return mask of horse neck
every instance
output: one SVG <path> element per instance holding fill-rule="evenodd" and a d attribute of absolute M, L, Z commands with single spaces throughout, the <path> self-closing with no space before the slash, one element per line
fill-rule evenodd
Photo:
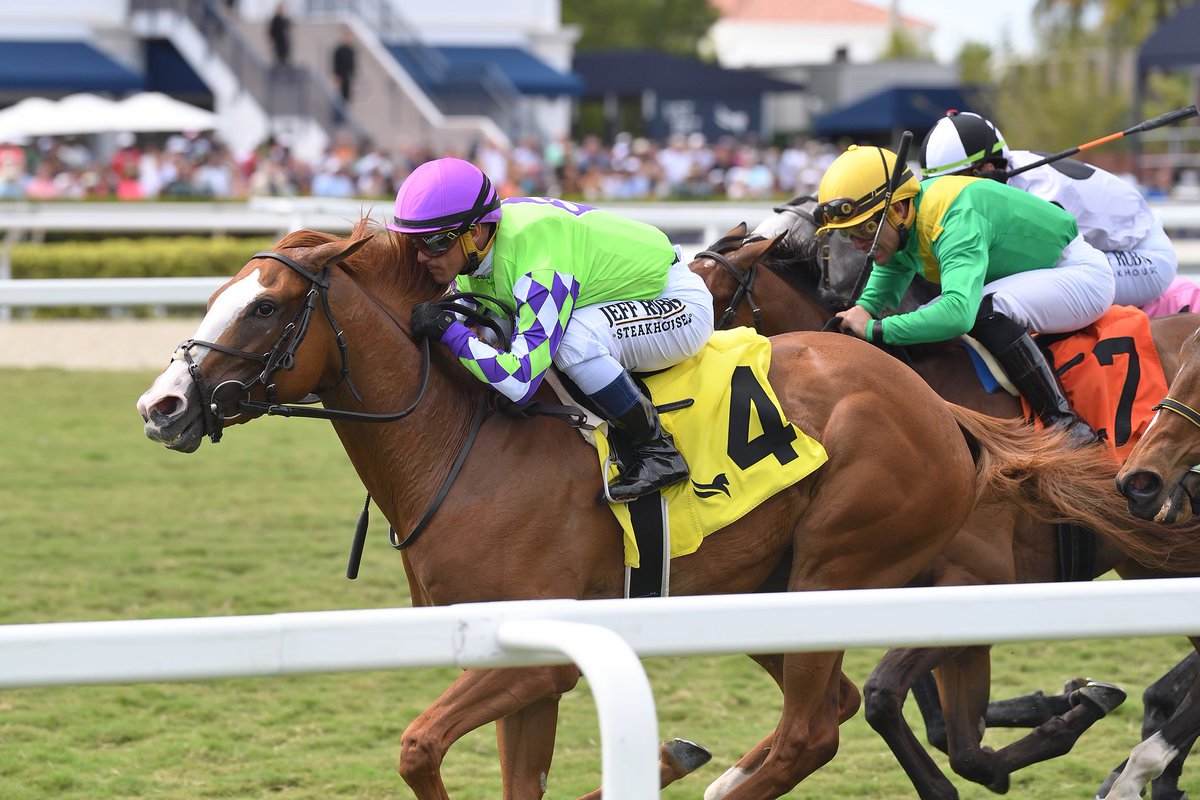
<path fill-rule="evenodd" d="M 771 268 L 759 264 L 755 288 L 755 296 L 762 308 L 763 314 L 762 332 L 766 335 L 774 335 L 791 331 L 820 331 L 833 314 L 807 291 L 796 285 Z"/>
<path fill-rule="evenodd" d="M 419 403 L 411 414 L 397 421 L 378 423 L 333 422 L 335 431 L 366 488 L 378 506 L 399 531 L 407 522 L 411 527 L 428 506 L 466 438 L 475 407 L 484 387 L 463 380 L 465 371 L 449 359 L 436 343 L 431 341 L 431 365 L 428 384 Z M 335 271 L 329 297 L 338 323 L 342 326 L 349 352 L 350 375 L 361 396 L 360 405 L 344 380 L 320 396 L 325 407 L 388 414 L 408 407 L 420 392 L 423 352 L 394 321 L 408 316 L 411 301 L 401 307 L 384 308 L 371 294 L 341 271 Z M 333 365 L 340 370 L 340 356 L 335 345 L 330 355 Z"/>

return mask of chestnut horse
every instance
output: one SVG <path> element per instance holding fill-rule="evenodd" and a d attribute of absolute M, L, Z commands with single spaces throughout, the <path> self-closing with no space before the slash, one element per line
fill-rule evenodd
<path fill-rule="evenodd" d="M 423 533 L 402 555 L 416 605 L 542 598 L 616 598 L 624 594 L 622 535 L 610 510 L 594 502 L 602 482 L 596 452 L 560 419 L 498 413 L 492 390 L 470 375 L 444 348 L 411 339 L 409 318 L 413 304 L 437 298 L 443 291 L 417 263 L 410 242 L 363 219 L 347 240 L 311 230 L 288 233 L 269 253 L 258 253 L 213 296 L 195 337 L 177 347 L 171 364 L 137 402 L 148 437 L 182 453 L 196 451 L 206 434 L 217 439 L 224 427 L 269 414 L 328 417 L 370 495 L 397 532 L 412 531 L 424 517 Z M 830 457 L 824 465 L 671 563 L 670 586 L 678 594 L 891 587 L 910 584 L 936 559 L 979 502 L 1005 502 L 1100 529 L 1149 560 L 1166 558 L 1180 540 L 1161 526 L 1134 520 L 1110 487 L 1116 470 L 1100 452 L 1071 451 L 1061 438 L 1034 436 L 1026 425 L 984 416 L 943 401 L 911 371 L 871 346 L 847 337 L 799 333 L 773 340 L 769 378 L 788 420 L 823 443 Z M 450 746 L 468 731 L 496 721 L 505 798 L 542 797 L 552 757 L 559 696 L 576 685 L 581 673 L 574 665 L 467 670 L 403 732 L 398 770 L 419 800 L 447 799 L 440 766 Z M 836 754 L 839 724 L 857 711 L 859 692 L 841 672 L 841 651 L 761 657 L 785 696 L 778 726 L 709 789 L 708 798 L 778 798 Z M 325 407 L 291 406 L 312 393 Z"/>
<path fill-rule="evenodd" d="M 959 795 L 912 733 L 900 710 L 908 691 L 930 669 L 937 666 L 950 762 L 956 773 L 1001 792 L 1007 787 L 1011 771 L 1065 753 L 1088 727 L 1111 709 L 1102 694 L 1096 702 L 1081 702 L 1019 740 L 996 751 L 982 747 L 980 721 L 988 718 L 989 648 L 967 648 L 895 649 L 888 652 L 864 686 L 865 712 L 869 723 L 885 738 L 922 798 L 953 798 Z M 755 325 L 765 334 L 826 328 L 834 309 L 846 308 L 852 300 L 847 296 L 864 258 L 836 236 L 825 247 L 818 243 L 815 224 L 804 210 L 816 202 L 800 197 L 790 210 L 780 209 L 761 223 L 743 248 L 744 224 L 694 260 L 692 270 L 703 276 L 714 296 L 714 309 L 731 324 Z M 933 585 L 1051 581 L 1059 577 L 1056 537 L 1050 527 L 1033 519 L 981 508 L 922 579 Z M 1022 414 L 1018 399 L 1006 394 L 988 394 L 980 385 L 965 348 L 950 342 L 905 349 L 900 355 L 943 397 L 995 417 L 1016 418 Z M 1194 329 L 1200 317 L 1185 315 L 1152 321 L 1157 350 L 1169 380 L 1177 369 L 1177 344 Z M 1127 559 L 1114 544 L 1100 536 L 1089 578 L 1116 568 L 1125 577 L 1179 574 L 1150 570 Z M 1155 800 L 1176 800 L 1181 796 L 1176 785 L 1186 747 L 1176 763 L 1155 785 Z M 905 306 L 912 309 L 933 295 L 933 288 L 917 285 L 915 297 L 906 295 Z M 758 236 L 770 236 L 775 248 L 757 243 Z M 1166 681 L 1154 690 L 1165 691 Z"/>
<path fill-rule="evenodd" d="M 1117 487 L 1127 499 L 1130 511 L 1140 517 L 1166 523 L 1188 520 L 1197 512 L 1197 490 L 1200 486 L 1200 419 L 1196 409 L 1200 408 L 1200 330 L 1196 330 L 1182 345 L 1179 355 L 1179 370 L 1170 386 L 1170 393 L 1160 404 L 1158 413 L 1146 432 L 1127 457 L 1118 475 Z M 1186 697 L 1176 713 L 1152 731 L 1144 731 L 1144 741 L 1135 747 L 1108 797 L 1116 798 L 1123 787 L 1120 781 L 1128 781 L 1130 795 L 1152 777 L 1166 770 L 1177 772 L 1177 766 L 1188 753 L 1200 732 L 1200 680 L 1193 680 Z M 1193 677 L 1197 671 L 1197 661 L 1195 655 L 1186 666 Z M 1191 638 L 1193 646 L 1200 652 L 1200 638 Z"/>

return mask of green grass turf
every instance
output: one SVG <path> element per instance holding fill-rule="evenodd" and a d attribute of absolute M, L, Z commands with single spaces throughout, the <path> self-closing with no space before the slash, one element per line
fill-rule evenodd
<path fill-rule="evenodd" d="M 376 512 L 359 581 L 346 581 L 342 571 L 363 491 L 327 422 L 269 419 L 228 430 L 224 442 L 185 457 L 145 441 L 133 402 L 152 380 L 152 373 L 0 370 L 0 623 L 246 614 L 409 605 L 399 556 L 384 544 L 386 527 Z M 0 692 L 0 799 L 9 800 L 144 798 L 277 798 L 298 799 L 411 797 L 394 770 L 401 731 L 454 680 L 453 668 L 123 686 L 41 688 Z M 1188 652 L 1183 639 L 1146 639 L 1007 645 L 995 648 L 993 697 L 1057 688 L 1065 678 L 1084 674 L 1120 683 L 1130 690 L 1131 700 L 1091 730 L 1071 754 L 1015 775 L 1010 798 L 1091 798 L 1098 783 L 1139 738 L 1142 687 Z M 714 750 L 714 762 L 662 794 L 670 800 L 696 797 L 777 722 L 781 702 L 773 683 L 746 658 L 732 657 L 653 658 L 644 662 L 655 692 L 661 737 L 690 737 Z M 842 727 L 839 756 L 788 795 L 793 798 L 914 798 L 906 777 L 859 713 Z M 592 789 L 600 780 L 599 735 L 595 709 L 585 683 L 563 699 L 557 750 L 547 797 L 573 797 Z M 500 796 L 493 728 L 489 726 L 464 738 L 451 750 L 443 769 L 452 797 L 486 799 Z M 849 652 L 845 670 L 860 686 L 881 653 L 876 649 Z M 963 799 L 993 797 L 987 790 L 956 778 Z M 1011 732 L 990 731 L 985 742 L 996 747 L 1012 738 Z"/>

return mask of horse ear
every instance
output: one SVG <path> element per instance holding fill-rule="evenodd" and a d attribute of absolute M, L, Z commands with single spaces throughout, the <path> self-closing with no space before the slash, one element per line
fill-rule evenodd
<path fill-rule="evenodd" d="M 739 256 L 750 261 L 757 260 L 772 250 L 783 238 L 785 234 L 781 233 L 773 237 L 761 239 L 756 239 L 743 245 L 737 252 Z"/>
<path fill-rule="evenodd" d="M 747 231 L 747 223 L 742 222 L 730 230 L 721 240 L 734 239 L 744 239 Z"/>
<path fill-rule="evenodd" d="M 313 250 L 311 256 L 311 261 L 314 271 L 337 264 L 350 256 L 371 240 L 372 236 L 367 235 L 353 241 L 340 240 L 321 245 Z"/>

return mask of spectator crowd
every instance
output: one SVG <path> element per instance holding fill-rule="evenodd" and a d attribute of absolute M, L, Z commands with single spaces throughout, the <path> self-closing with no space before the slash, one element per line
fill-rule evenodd
<path fill-rule="evenodd" d="M 452 154 L 473 161 L 494 179 L 504 196 L 538 195 L 575 197 L 586 201 L 716 198 L 770 200 L 814 192 L 824 170 L 840 150 L 827 142 L 797 138 L 782 147 L 726 137 L 711 143 L 702 135 L 674 136 L 664 143 L 621 133 L 610 144 L 589 136 L 580 141 L 561 139 L 544 143 L 527 138 L 505 148 L 485 141 L 465 152 L 409 147 L 393 151 L 361 146 L 349 135 L 338 133 L 318 159 L 301 159 L 279 141 L 268 141 L 246 157 L 238 158 L 215 135 L 195 133 L 140 137 L 121 133 L 102 151 L 87 137 L 44 137 L 24 142 L 0 141 L 0 200 L 114 199 L 139 200 L 196 198 L 243 199 L 249 196 L 300 196 L 391 198 L 410 171 L 428 159 Z"/>
<path fill-rule="evenodd" d="M 0 140 L 0 201 L 78 199 L 166 200 L 192 198 L 240 200 L 252 196 L 310 196 L 391 199 L 404 179 L 419 163 L 449 154 L 473 161 L 501 187 L 501 196 L 562 196 L 584 201 L 717 199 L 770 201 L 815 193 L 822 174 L 846 144 L 796 137 L 782 146 L 729 137 L 709 142 L 702 134 L 676 135 L 663 142 L 621 133 L 609 144 L 592 135 L 577 141 L 561 138 L 547 143 L 527 138 L 505 148 L 484 140 L 465 153 L 412 146 L 391 151 L 362 145 L 345 132 L 336 135 L 318 159 L 300 159 L 284 144 L 271 140 L 239 159 L 215 135 L 201 133 L 143 136 L 120 134 L 102 150 L 88 137 L 44 137 L 20 143 Z M 1161 188 L 1141 186 L 1150 198 L 1200 199 L 1200 181 L 1193 171 L 1184 170 Z"/>

